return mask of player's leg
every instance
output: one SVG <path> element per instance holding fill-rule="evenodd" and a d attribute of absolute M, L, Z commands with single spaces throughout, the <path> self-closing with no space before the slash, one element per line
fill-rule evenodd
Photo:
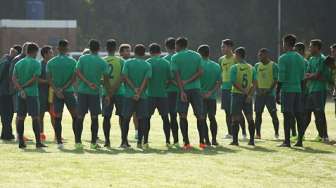
<path fill-rule="evenodd" d="M 183 149 L 189 149 L 191 148 L 189 139 L 188 134 L 188 122 L 187 117 L 189 105 L 189 102 L 185 102 L 181 101 L 180 96 L 177 100 L 177 110 L 179 114 L 180 124 L 180 128 L 182 135 L 184 144 Z M 186 92 L 188 92 L 187 90 Z"/>
<path fill-rule="evenodd" d="M 161 117 L 161 118 L 163 122 L 163 129 L 165 137 L 165 141 L 167 146 L 170 146 L 170 129 L 171 131 L 170 124 L 168 115 L 169 113 L 169 108 L 168 99 L 167 97 L 163 98 L 162 97 L 157 99 L 157 108 Z"/>
<path fill-rule="evenodd" d="M 247 136 L 246 131 L 245 119 L 243 115 L 244 114 L 241 114 L 241 118 L 239 124 L 242 130 L 242 135 L 244 140 L 245 140 Z"/>
<path fill-rule="evenodd" d="M 254 141 L 255 131 L 255 124 L 253 118 L 253 109 L 252 100 L 247 102 L 245 97 L 243 104 L 243 111 L 248 123 L 248 128 L 250 136 L 250 139 L 248 145 L 252 145 L 253 146 L 255 145 Z"/>
<path fill-rule="evenodd" d="M 231 94 L 230 90 L 228 90 L 224 89 L 223 91 L 222 89 L 221 106 L 223 110 L 224 108 L 225 113 L 227 129 L 228 132 L 225 138 L 231 139 L 232 137 L 232 132 L 231 128 L 232 128 L 231 114 L 230 110 L 231 102 Z"/>
<path fill-rule="evenodd" d="M 276 140 L 277 139 L 279 138 L 279 120 L 277 115 L 277 111 L 275 97 L 273 96 L 267 96 L 266 101 L 266 106 L 271 117 L 274 130 Z"/>
<path fill-rule="evenodd" d="M 54 98 L 54 106 L 55 118 L 55 122 L 54 129 L 56 137 L 56 141 L 59 149 L 61 149 L 63 148 L 62 135 L 62 115 L 64 107 L 64 99 L 58 98 L 56 95 Z"/>
<path fill-rule="evenodd" d="M 216 146 L 218 145 L 217 138 L 217 133 L 218 127 L 216 117 L 217 103 L 216 99 L 209 99 L 208 102 L 207 107 L 207 111 L 205 112 L 209 115 L 208 116 L 210 123 L 210 130 L 212 138 L 212 145 Z"/>
<path fill-rule="evenodd" d="M 1 120 L 2 126 L 1 139 L 6 140 L 10 140 L 14 139 L 14 136 L 12 132 L 12 121 L 14 113 L 12 96 L 10 95 L 3 95 L 1 96 L 0 97 L 0 110 Z"/>
<path fill-rule="evenodd" d="M 69 92 L 64 94 L 65 96 L 65 103 L 67 108 L 70 113 L 72 120 L 72 128 L 74 136 L 76 137 L 77 132 L 76 127 L 77 129 L 78 117 L 78 103 L 74 95 L 74 93 Z"/>
<path fill-rule="evenodd" d="M 97 144 L 99 125 L 99 121 L 98 117 L 100 113 L 101 115 L 100 97 L 99 95 L 89 95 L 88 99 L 89 99 L 88 103 L 89 105 L 89 109 L 91 117 L 91 148 L 93 149 L 97 149 L 101 147 Z"/>
<path fill-rule="evenodd" d="M 207 146 L 211 146 L 211 143 L 209 137 L 209 130 L 207 122 L 205 122 L 204 135 L 204 142 L 205 142 Z M 208 116 L 209 118 L 208 113 L 208 99 L 203 99 L 203 110 L 205 118 L 205 120 Z"/>
<path fill-rule="evenodd" d="M 231 97 L 231 108 L 232 124 L 232 143 L 231 141 L 230 145 L 239 145 L 238 141 L 239 127 L 239 122 L 242 117 L 241 116 L 245 99 L 243 95 L 233 93 Z"/>
<path fill-rule="evenodd" d="M 83 127 L 83 122 L 86 114 L 87 114 L 89 106 L 88 101 L 88 95 L 80 93 L 77 94 L 78 102 L 78 119 L 76 126 L 75 143 L 76 143 L 75 147 L 78 149 L 82 149 L 83 147 L 81 139 L 82 135 Z"/>
<path fill-rule="evenodd" d="M 21 98 L 22 97 L 17 96 L 16 98 L 16 102 L 17 108 L 16 107 L 17 112 L 16 123 L 16 130 L 18 135 L 19 147 L 19 148 L 23 149 L 27 147 L 26 146 L 24 138 L 24 122 L 26 117 L 27 111 L 27 107 L 26 100 Z"/>
<path fill-rule="evenodd" d="M 110 147 L 110 136 L 111 122 L 110 122 L 112 115 L 114 105 L 115 101 L 115 98 L 113 97 L 109 97 L 109 103 L 107 103 L 106 98 L 106 96 L 103 96 L 102 101 L 102 107 L 103 125 L 103 130 L 105 139 L 105 143 L 104 147 Z"/>
<path fill-rule="evenodd" d="M 297 123 L 298 131 L 298 139 L 296 144 L 294 145 L 297 146 L 301 147 L 303 146 L 302 141 L 303 143 L 303 139 L 305 128 L 304 113 L 304 109 L 303 105 L 302 100 L 300 100 L 302 96 L 301 93 L 296 93 L 295 100 L 294 99 L 295 118 Z"/>
<path fill-rule="evenodd" d="M 121 112 L 123 119 L 122 118 L 121 135 L 121 143 L 120 147 L 122 148 L 126 148 L 129 147 L 128 138 L 129 126 L 130 120 L 135 111 L 135 102 L 132 98 L 126 97 L 124 97 L 123 100 L 124 101 L 123 103 L 122 114 Z"/>
<path fill-rule="evenodd" d="M 290 133 L 291 125 L 295 118 L 294 119 L 295 97 L 295 93 L 282 92 L 281 95 L 281 99 L 282 103 L 281 104 L 282 112 L 284 116 L 284 134 L 285 138 L 284 142 L 279 146 L 282 147 L 290 147 Z"/>
<path fill-rule="evenodd" d="M 149 129 L 150 131 L 149 124 L 149 118 L 150 114 L 148 109 L 149 106 L 148 99 L 140 99 L 136 104 L 136 112 L 139 123 L 138 130 L 139 135 L 137 145 L 141 148 L 142 141 L 143 139 L 144 146 L 145 148 L 149 148 L 148 142 L 149 136 Z M 155 99 L 152 104 L 154 104 L 154 111 L 156 107 L 155 103 Z"/>
<path fill-rule="evenodd" d="M 190 90 L 189 93 L 190 102 L 192 106 L 193 110 L 194 113 L 197 119 L 197 127 L 199 134 L 199 138 L 200 148 L 202 148 L 202 149 L 206 147 L 205 142 L 205 135 L 206 123 L 205 114 L 203 110 L 203 101 L 200 90 Z"/>
<path fill-rule="evenodd" d="M 132 116 L 134 127 L 135 133 L 135 137 L 134 135 L 135 139 L 138 139 L 138 131 L 139 121 L 138 121 L 136 113 L 135 112 Z"/>
<path fill-rule="evenodd" d="M 261 139 L 261 129 L 262 119 L 262 115 L 265 105 L 265 96 L 263 96 L 257 95 L 255 99 L 255 119 L 256 135 L 256 139 Z"/>
<path fill-rule="evenodd" d="M 169 106 L 170 124 L 171 129 L 174 142 L 174 144 L 178 144 L 179 141 L 178 136 L 178 130 L 177 113 L 176 106 L 178 93 L 176 92 L 169 92 L 168 95 Z"/>
<path fill-rule="evenodd" d="M 40 148 L 45 147 L 47 146 L 43 144 L 42 143 L 40 139 L 40 126 L 39 113 L 40 115 L 39 108 L 39 98 L 37 97 L 32 97 L 28 96 L 26 99 L 27 111 L 29 115 L 32 119 L 32 126 L 35 137 L 36 143 L 36 148 Z"/>

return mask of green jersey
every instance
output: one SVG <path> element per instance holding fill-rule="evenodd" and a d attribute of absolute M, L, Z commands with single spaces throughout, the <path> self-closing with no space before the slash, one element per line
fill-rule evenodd
<path fill-rule="evenodd" d="M 99 94 L 99 87 L 101 83 L 101 79 L 104 75 L 108 75 L 109 71 L 107 63 L 99 56 L 95 54 L 88 54 L 80 57 L 78 62 L 76 66 L 76 69 L 80 71 L 85 78 L 89 81 L 93 83 L 97 86 L 96 89 L 92 89 L 84 82 L 80 79 L 78 79 L 78 93 L 88 94 L 97 95 Z"/>
<path fill-rule="evenodd" d="M 331 78 L 331 72 L 328 67 L 324 64 L 324 60 L 327 58 L 322 54 L 318 54 L 320 55 L 313 56 L 310 58 L 309 58 L 308 62 L 307 73 L 312 73 L 314 74 L 319 73 L 322 77 L 324 79 L 320 80 L 310 80 L 310 82 L 308 86 L 308 91 L 309 93 L 313 92 L 326 91 L 328 88 L 328 82 Z"/>
<path fill-rule="evenodd" d="M 201 92 L 204 94 L 212 90 L 219 81 L 220 83 L 222 79 L 221 74 L 221 69 L 219 65 L 215 62 L 209 59 L 203 59 L 202 62 L 203 69 L 204 71 L 201 77 Z M 217 91 L 214 91 L 210 97 L 212 99 L 216 99 L 217 97 Z"/>
<path fill-rule="evenodd" d="M 301 55 L 294 51 L 288 51 L 280 56 L 279 59 L 278 63 L 279 71 L 279 81 L 281 84 L 281 91 L 286 92 L 302 93 L 301 92 L 301 83 L 304 78 L 305 71 L 304 68 L 304 59 Z"/>
<path fill-rule="evenodd" d="M 183 80 L 187 80 L 191 78 L 194 74 L 196 74 L 199 69 L 202 69 L 201 63 L 202 59 L 200 55 L 196 52 L 191 50 L 186 49 L 176 53 L 172 58 L 172 67 L 171 67 L 174 73 L 179 72 L 182 81 Z M 199 89 L 201 88 L 200 83 L 200 79 L 198 78 L 193 81 L 184 85 L 184 89 L 188 90 L 193 89 Z"/>
<path fill-rule="evenodd" d="M 35 59 L 31 57 L 27 56 L 14 65 L 14 74 L 17 80 L 17 81 L 20 85 L 24 85 L 26 83 L 34 77 L 39 77 L 41 73 L 41 64 Z M 28 87 L 24 88 L 24 90 L 27 96 L 39 96 L 38 81 L 36 80 L 33 84 Z"/>
<path fill-rule="evenodd" d="M 234 56 L 228 57 L 227 55 L 223 55 L 225 56 L 220 57 L 218 61 L 219 64 L 221 68 L 222 74 L 222 84 L 221 89 L 231 90 L 232 86 L 232 84 L 230 80 L 230 70 L 233 65 L 236 64 L 236 61 Z"/>
<path fill-rule="evenodd" d="M 155 56 L 148 59 L 147 62 L 151 65 L 152 69 L 152 76 L 148 84 L 148 96 L 151 97 L 167 97 L 167 84 L 171 77 L 170 65 L 168 61 L 158 56 Z"/>
<path fill-rule="evenodd" d="M 76 61 L 72 58 L 68 56 L 64 55 L 58 55 L 50 60 L 47 64 L 47 68 L 46 70 L 47 74 L 50 74 L 52 83 L 58 88 L 61 88 L 69 82 L 72 78 L 75 73 Z M 64 90 L 68 92 L 73 92 L 74 90 L 72 84 L 67 88 Z"/>
<path fill-rule="evenodd" d="M 132 81 L 136 88 L 140 88 L 141 85 L 144 79 L 150 79 L 152 76 L 152 70 L 151 65 L 144 60 L 139 58 L 130 58 L 132 59 L 128 59 L 125 63 L 122 71 L 122 75 L 126 76 Z M 125 97 L 133 97 L 135 94 L 134 90 L 126 83 L 125 84 Z M 146 91 L 143 91 L 140 97 L 144 99 L 148 97 L 147 96 Z"/>
<path fill-rule="evenodd" d="M 232 66 L 230 72 L 230 79 L 232 84 L 238 84 L 244 89 L 248 89 L 253 87 L 253 81 L 257 80 L 256 79 L 256 75 L 253 67 L 245 61 L 242 61 Z M 232 88 L 231 92 L 234 93 L 243 93 L 236 88 L 237 87 L 232 86 Z"/>
<path fill-rule="evenodd" d="M 112 87 L 121 77 L 122 70 L 124 65 L 124 61 L 122 58 L 115 56 L 107 56 L 103 58 L 107 62 L 109 69 L 109 80 Z M 120 86 L 116 92 L 115 95 L 120 95 L 120 96 L 124 95 L 124 93 L 125 91 L 123 82 L 121 82 Z M 101 88 L 103 89 L 102 91 L 103 95 L 106 95 L 106 91 L 104 87 Z"/>
<path fill-rule="evenodd" d="M 170 83 L 168 85 L 167 92 L 178 92 L 179 90 L 176 84 Z M 165 56 L 164 55 L 164 59 L 168 61 L 170 65 L 171 68 L 172 62 L 171 64 L 172 56 L 175 54 L 169 54 Z M 173 81 L 174 77 L 174 73 L 172 72 L 171 72 L 171 78 Z"/>
<path fill-rule="evenodd" d="M 257 85 L 258 85 L 258 89 L 271 89 L 274 85 L 274 84 L 278 79 L 278 68 L 277 64 L 272 61 L 268 62 L 270 63 L 264 64 L 261 62 L 256 63 L 254 67 L 255 68 Z M 275 89 L 273 88 L 272 94 L 275 95 Z"/>

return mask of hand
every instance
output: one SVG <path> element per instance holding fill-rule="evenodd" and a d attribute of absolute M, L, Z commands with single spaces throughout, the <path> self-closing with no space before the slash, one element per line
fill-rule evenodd
<path fill-rule="evenodd" d="M 181 101 L 184 102 L 188 102 L 188 99 L 186 94 L 183 90 L 180 94 Z"/>
<path fill-rule="evenodd" d="M 134 100 L 137 101 L 140 99 L 140 95 L 139 94 L 135 94 L 133 97 Z"/>
<path fill-rule="evenodd" d="M 134 91 L 135 93 L 139 93 L 140 88 L 139 90 L 139 88 L 135 88 Z"/>
<path fill-rule="evenodd" d="M 308 79 L 312 79 L 312 78 L 314 75 L 315 74 L 307 73 L 306 72 L 305 78 Z"/>
<path fill-rule="evenodd" d="M 203 97 L 207 99 L 213 94 L 210 92 L 208 92 L 204 94 Z"/>
<path fill-rule="evenodd" d="M 19 94 L 21 98 L 26 99 L 27 97 L 27 96 L 24 90 L 23 89 L 19 91 L 21 92 Z"/>
<path fill-rule="evenodd" d="M 188 82 L 186 80 L 182 80 L 182 85 L 185 86 Z"/>
<path fill-rule="evenodd" d="M 94 90 L 98 89 L 97 88 L 96 84 L 92 83 L 89 83 L 89 87 Z"/>
<path fill-rule="evenodd" d="M 109 96 L 105 96 L 104 98 L 104 102 L 108 105 L 109 105 L 111 101 Z"/>

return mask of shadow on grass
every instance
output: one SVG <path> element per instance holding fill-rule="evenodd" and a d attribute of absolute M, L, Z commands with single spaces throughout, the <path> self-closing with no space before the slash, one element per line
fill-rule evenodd
<path fill-rule="evenodd" d="M 294 147 L 293 147 L 290 149 L 300 152 L 305 153 L 320 154 L 328 154 L 335 153 L 335 152 L 323 150 L 318 149 L 309 147 L 300 148 Z"/>
<path fill-rule="evenodd" d="M 239 148 L 242 148 L 250 151 L 261 152 L 270 153 L 275 152 L 279 152 L 276 150 L 270 149 L 260 146 L 239 146 Z"/>
<path fill-rule="evenodd" d="M 33 148 L 35 149 L 29 148 L 25 148 L 27 149 L 22 149 L 23 152 L 32 153 L 52 153 L 50 152 L 49 152 L 44 149 L 39 149 Z"/>

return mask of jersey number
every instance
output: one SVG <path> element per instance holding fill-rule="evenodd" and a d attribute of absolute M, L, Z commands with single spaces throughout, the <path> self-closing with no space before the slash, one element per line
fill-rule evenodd
<path fill-rule="evenodd" d="M 248 83 L 248 79 L 247 76 L 248 78 L 247 74 L 243 74 L 242 85 L 243 88 L 247 88 Z"/>
<path fill-rule="evenodd" d="M 114 78 L 113 73 L 113 65 L 111 64 L 109 64 L 109 78 L 112 79 Z"/>

